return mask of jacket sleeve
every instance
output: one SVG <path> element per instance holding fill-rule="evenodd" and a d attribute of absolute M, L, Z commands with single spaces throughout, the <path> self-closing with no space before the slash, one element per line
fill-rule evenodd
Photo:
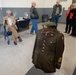
<path fill-rule="evenodd" d="M 54 10 L 56 6 L 54 4 L 53 9 L 53 11 L 51 16 L 53 17 L 54 13 L 55 10 Z"/>
<path fill-rule="evenodd" d="M 5 17 L 3 17 L 3 24 L 5 27 Z"/>
<path fill-rule="evenodd" d="M 70 12 L 75 13 L 76 9 L 76 8 L 71 10 L 70 11 Z"/>
<path fill-rule="evenodd" d="M 36 16 L 35 14 L 36 19 L 39 19 L 39 17 L 37 9 L 36 10 L 35 12 Z"/>
<path fill-rule="evenodd" d="M 30 11 L 30 15 L 33 19 L 35 16 L 33 13 L 33 7 L 31 7 Z"/>
<path fill-rule="evenodd" d="M 56 66 L 57 67 L 55 68 L 60 69 L 62 60 L 62 58 L 64 50 L 64 36 L 63 33 L 60 37 L 60 38 L 57 39 L 56 52 L 56 57 L 55 55 L 56 62 L 55 60 Z"/>

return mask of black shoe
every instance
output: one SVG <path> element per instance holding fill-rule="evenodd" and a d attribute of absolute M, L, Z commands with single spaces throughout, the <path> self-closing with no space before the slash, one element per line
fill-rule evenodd
<path fill-rule="evenodd" d="M 74 36 L 72 33 L 68 36 Z"/>
<path fill-rule="evenodd" d="M 66 31 L 63 33 L 68 33 Z"/>
<path fill-rule="evenodd" d="M 29 33 L 32 34 L 34 33 Z"/>
<path fill-rule="evenodd" d="M 17 42 L 14 42 L 14 45 L 17 45 Z"/>
<path fill-rule="evenodd" d="M 67 32 L 68 35 L 70 32 Z"/>
<path fill-rule="evenodd" d="M 76 34 L 71 33 L 71 36 L 76 37 Z"/>
<path fill-rule="evenodd" d="M 18 38 L 20 43 L 21 41 L 22 43 L 22 40 L 20 36 Z"/>

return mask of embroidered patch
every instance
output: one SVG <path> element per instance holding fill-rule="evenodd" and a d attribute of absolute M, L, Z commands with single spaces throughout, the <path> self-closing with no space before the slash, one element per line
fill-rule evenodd
<path fill-rule="evenodd" d="M 60 63 L 62 61 L 62 57 L 60 57 L 58 61 Z"/>
<path fill-rule="evenodd" d="M 47 28 L 46 24 L 45 26 L 44 24 L 44 28 Z"/>

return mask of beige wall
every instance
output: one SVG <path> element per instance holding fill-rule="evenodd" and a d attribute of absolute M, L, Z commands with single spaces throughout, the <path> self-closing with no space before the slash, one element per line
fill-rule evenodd
<path fill-rule="evenodd" d="M 2 6 L 3 7 L 20 7 L 18 8 L 22 7 L 26 8 L 24 7 L 30 7 L 31 6 L 31 2 L 34 1 L 37 3 L 37 7 L 42 8 L 49 8 L 53 7 L 53 6 L 56 2 L 56 0 L 0 0 L 0 4 L 1 2 L 0 7 Z M 61 2 L 62 6 L 65 7 L 66 10 L 70 5 L 72 2 L 72 0 L 68 0 L 64 2 Z"/>
<path fill-rule="evenodd" d="M 0 7 L 2 7 L 1 0 L 0 1 Z"/>
<path fill-rule="evenodd" d="M 25 7 L 23 8 L 28 7 L 32 6 L 31 5 L 31 2 L 34 1 L 37 3 L 37 7 L 44 7 L 45 5 L 45 0 L 1 0 L 2 7 Z"/>
<path fill-rule="evenodd" d="M 56 2 L 56 0 L 46 0 L 46 6 L 45 4 L 46 9 L 48 6 L 49 8 L 52 7 L 53 7 L 53 6 Z M 64 9 L 67 9 L 70 5 L 72 2 L 72 0 L 68 0 L 64 2 L 61 2 L 61 5 L 66 8 Z"/>

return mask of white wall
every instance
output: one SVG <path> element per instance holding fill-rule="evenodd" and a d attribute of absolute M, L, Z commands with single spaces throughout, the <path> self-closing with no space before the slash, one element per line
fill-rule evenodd
<path fill-rule="evenodd" d="M 45 7 L 45 8 L 50 7 L 48 8 L 52 7 L 53 7 L 53 6 L 56 2 L 56 0 L 46 0 L 45 4 L 46 2 Z M 66 10 L 70 5 L 72 2 L 72 0 L 68 0 L 64 2 L 61 2 L 62 7 L 65 7 Z"/>
<path fill-rule="evenodd" d="M 1 0 L 0 1 L 0 7 L 2 7 Z"/>
<path fill-rule="evenodd" d="M 44 1 L 42 0 L 1 0 L 1 3 L 3 7 L 25 7 L 23 8 L 28 7 L 30 7 L 31 6 L 31 2 L 34 1 L 37 3 L 37 7 L 44 7 L 45 3 L 45 0 Z"/>
<path fill-rule="evenodd" d="M 56 2 L 56 0 L 0 0 L 0 8 L 2 4 L 2 7 L 25 7 L 23 8 L 28 7 L 32 6 L 31 5 L 31 2 L 34 1 L 37 3 L 37 7 L 42 8 L 49 8 L 53 7 L 53 6 Z M 62 6 L 65 7 L 66 10 L 70 5 L 72 2 L 72 0 L 68 0 L 64 2 L 61 2 Z"/>

